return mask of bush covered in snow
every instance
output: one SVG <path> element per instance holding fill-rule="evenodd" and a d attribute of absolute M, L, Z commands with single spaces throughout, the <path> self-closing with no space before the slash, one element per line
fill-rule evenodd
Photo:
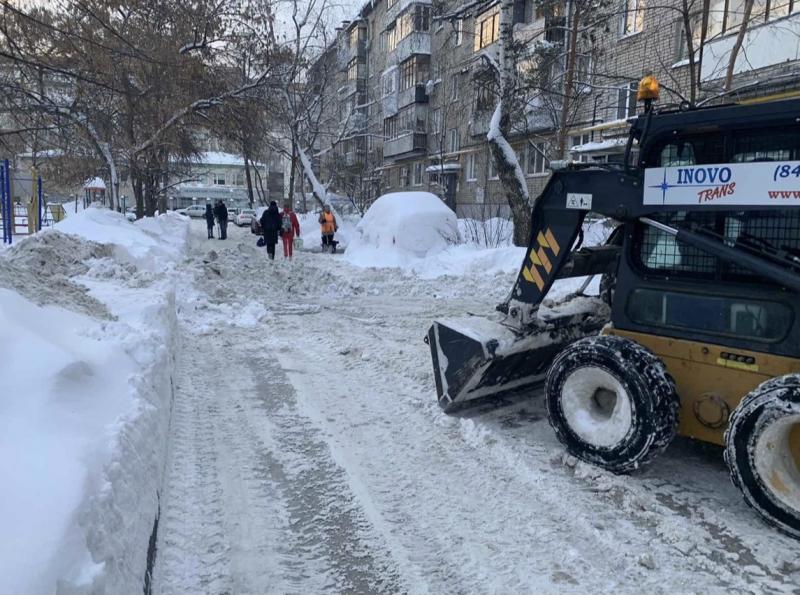
<path fill-rule="evenodd" d="M 404 266 L 416 260 L 431 257 L 459 241 L 458 221 L 455 214 L 435 195 L 425 192 L 400 192 L 383 195 L 374 202 L 356 227 L 354 235 L 349 244 L 345 257 L 351 263 L 360 266 Z"/>

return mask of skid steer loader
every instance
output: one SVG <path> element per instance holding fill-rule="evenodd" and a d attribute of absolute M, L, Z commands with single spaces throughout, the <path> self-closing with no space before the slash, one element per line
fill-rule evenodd
<path fill-rule="evenodd" d="M 530 244 L 511 293 L 492 318 L 470 317 L 434 321 L 426 337 L 432 356 L 439 404 L 447 411 L 508 390 L 531 390 L 543 384 L 549 421 L 563 445 L 576 457 L 617 473 L 631 472 L 663 451 L 677 433 L 722 446 L 733 481 L 753 508 L 778 529 L 800 539 L 800 100 L 658 112 L 652 110 L 632 122 L 624 165 L 569 164 L 553 174 L 533 208 Z M 561 300 L 547 297 L 556 279 L 602 274 L 601 297 L 574 295 Z M 582 225 L 590 212 L 620 223 L 610 242 L 600 247 L 581 247 Z"/>

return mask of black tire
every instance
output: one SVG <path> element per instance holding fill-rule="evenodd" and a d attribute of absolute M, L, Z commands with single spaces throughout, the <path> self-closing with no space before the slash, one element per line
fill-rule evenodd
<path fill-rule="evenodd" d="M 679 401 L 674 384 L 662 361 L 648 350 L 633 341 L 618 336 L 598 336 L 579 340 L 562 351 L 552 364 L 547 376 L 545 389 L 548 418 L 559 440 L 571 454 L 583 460 L 616 473 L 630 472 L 647 463 L 665 449 L 676 435 Z"/>
<path fill-rule="evenodd" d="M 749 393 L 740 403 L 731 416 L 729 426 L 725 434 L 725 458 L 734 484 L 741 492 L 747 504 L 757 511 L 766 522 L 792 537 L 800 539 L 800 455 L 797 444 L 800 439 L 800 374 L 792 374 L 767 380 Z M 789 444 L 790 431 L 795 441 L 795 452 L 790 451 Z"/>

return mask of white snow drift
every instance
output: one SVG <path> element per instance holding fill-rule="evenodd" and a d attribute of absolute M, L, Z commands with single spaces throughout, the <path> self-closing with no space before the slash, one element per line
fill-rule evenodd
<path fill-rule="evenodd" d="M 359 266 L 374 266 L 379 267 L 406 266 L 413 262 L 433 256 L 459 241 L 457 217 L 436 195 L 425 192 L 400 192 L 383 195 L 369 208 L 356 228 L 356 232 L 349 245 L 345 256 L 349 263 Z"/>
<path fill-rule="evenodd" d="M 175 322 L 174 281 L 157 270 L 169 271 L 186 247 L 188 224 L 183 218 L 167 216 L 133 225 L 119 214 L 91 207 L 51 229 L 23 241 L 0 256 L 0 314 L 0 382 L 3 388 L 0 404 L 0 473 L 4 479 L 0 510 L 4 531 L 0 544 L 0 593 L 47 593 L 58 591 L 140 592 L 146 563 L 148 541 L 157 511 L 167 433 Z M 115 247 L 81 250 L 77 247 L 94 245 L 87 240 L 109 242 Z M 65 290 L 46 292 L 32 283 L 41 281 Z"/>

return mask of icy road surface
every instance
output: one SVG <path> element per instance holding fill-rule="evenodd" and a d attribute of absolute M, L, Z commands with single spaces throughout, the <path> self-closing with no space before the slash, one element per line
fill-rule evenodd
<path fill-rule="evenodd" d="M 183 336 L 172 423 L 172 439 L 159 531 L 154 585 L 159 593 L 321 592 L 420 593 L 583 591 L 602 592 L 796 592 L 800 583 L 800 545 L 763 525 L 730 483 L 720 450 L 680 440 L 649 468 L 630 477 L 616 477 L 565 457 L 547 423 L 539 395 L 456 417 L 444 415 L 436 405 L 428 348 L 421 340 L 433 317 L 489 312 L 512 284 L 508 276 L 419 280 L 395 271 L 351 268 L 337 256 L 301 253 L 291 262 L 269 262 L 249 232 L 232 229 L 227 242 L 205 240 L 202 225 L 194 221 L 192 254 L 182 269 L 178 299 Z"/>

